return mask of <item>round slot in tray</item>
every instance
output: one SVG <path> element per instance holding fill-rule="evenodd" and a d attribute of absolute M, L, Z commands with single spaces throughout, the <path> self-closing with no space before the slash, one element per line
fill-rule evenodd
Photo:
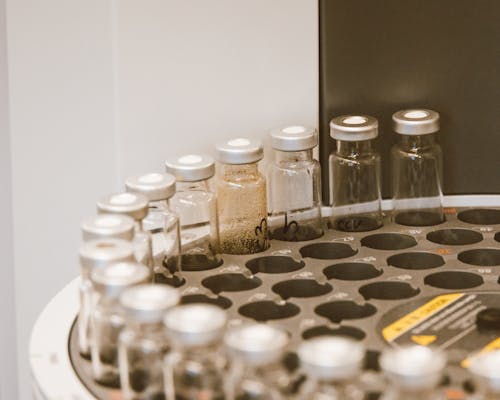
<path fill-rule="evenodd" d="M 264 256 L 249 260 L 246 264 L 246 266 L 253 274 L 260 273 L 276 274 L 285 273 L 296 271 L 304 267 L 305 263 L 302 261 L 295 261 L 292 257 L 286 256 Z"/>
<path fill-rule="evenodd" d="M 206 255 L 200 254 L 185 254 L 181 256 L 181 267 L 183 271 L 204 271 L 214 269 L 222 265 L 224 261 L 220 258 L 210 259 Z"/>
<path fill-rule="evenodd" d="M 261 286 L 262 281 L 254 275 L 251 279 L 240 273 L 223 273 L 225 274 L 213 275 L 202 280 L 202 285 L 217 294 L 223 292 L 231 292 L 251 290 Z"/>
<path fill-rule="evenodd" d="M 494 237 L 494 239 L 495 241 L 500 242 L 500 232 L 497 232 Z"/>
<path fill-rule="evenodd" d="M 483 240 L 483 235 L 479 232 L 471 230 L 465 229 L 443 229 L 441 230 L 433 231 L 427 234 L 426 238 L 430 241 L 438 244 L 447 245 L 468 245 L 478 243 Z"/>
<path fill-rule="evenodd" d="M 305 298 L 321 296 L 330 292 L 334 289 L 332 287 L 329 283 L 321 284 L 312 279 L 293 279 L 280 282 L 272 286 L 272 290 L 276 293 L 280 295 L 284 300 L 292 297 L 301 298 Z"/>
<path fill-rule="evenodd" d="M 338 328 L 330 328 L 325 325 L 319 325 L 305 330 L 302 334 L 302 338 L 306 340 L 311 339 L 315 337 L 322 336 L 342 336 L 350 338 L 357 340 L 363 340 L 366 335 L 364 331 L 358 328 L 349 326 L 341 326 Z"/>
<path fill-rule="evenodd" d="M 441 214 L 437 212 L 423 211 L 406 211 L 404 212 L 399 212 L 395 219 L 395 222 L 400 225 L 417 227 L 432 226 L 438 225 L 444 222 L 444 220 Z"/>
<path fill-rule="evenodd" d="M 338 217 L 336 218 L 333 224 L 334 229 L 345 232 L 365 232 L 375 230 L 381 227 L 381 225 L 377 219 L 365 216 L 351 215 L 352 216 Z"/>
<path fill-rule="evenodd" d="M 375 371 L 377 372 L 381 370 L 379 362 L 380 355 L 381 355 L 380 351 L 372 350 L 367 350 L 365 356 L 365 358 L 363 368 L 365 370 L 370 370 Z"/>
<path fill-rule="evenodd" d="M 408 235 L 395 233 L 380 233 L 367 236 L 361 239 L 361 245 L 372 249 L 381 250 L 400 250 L 409 248 L 417 245 L 417 242 L 414 237 Z"/>
<path fill-rule="evenodd" d="M 458 254 L 458 259 L 463 262 L 467 264 L 478 266 L 500 266 L 500 249 L 484 248 L 482 249 L 473 249 L 464 251 Z"/>
<path fill-rule="evenodd" d="M 460 271 L 445 271 L 441 272 L 433 273 L 424 277 L 424 283 L 430 286 L 442 289 L 456 290 L 473 288 L 481 285 L 484 283 L 483 278 L 479 275 L 470 272 Z"/>
<path fill-rule="evenodd" d="M 159 273 L 155 273 L 154 276 L 154 283 L 159 284 L 165 284 L 171 286 L 175 288 L 178 288 L 182 286 L 186 283 L 186 280 L 182 277 L 180 277 L 176 275 L 167 276 L 163 274 Z"/>
<path fill-rule="evenodd" d="M 374 315 L 377 311 L 376 307 L 368 303 L 361 305 L 349 300 L 341 300 L 339 301 L 334 301 L 318 305 L 314 310 L 316 314 L 328 319 L 334 323 L 339 323 L 345 319 L 359 319 L 368 317 Z"/>
<path fill-rule="evenodd" d="M 324 260 L 338 259 L 350 257 L 357 254 L 357 250 L 355 250 L 350 246 L 346 244 L 342 243 L 324 242 L 315 243 L 304 246 L 300 250 L 302 257 L 308 257 L 316 259 L 326 259 Z"/>
<path fill-rule="evenodd" d="M 431 253 L 425 252 L 410 252 L 406 253 L 400 253 L 389 257 L 387 260 L 388 265 L 403 269 L 412 270 L 421 270 L 428 269 L 437 268 L 446 264 L 442 256 Z"/>
<path fill-rule="evenodd" d="M 180 303 L 183 304 L 202 303 L 211 304 L 219 307 L 223 309 L 229 309 L 232 305 L 232 301 L 227 298 L 222 296 L 212 297 L 202 294 L 188 294 L 181 297 Z"/>
<path fill-rule="evenodd" d="M 239 313 L 244 316 L 261 322 L 271 320 L 290 318 L 300 313 L 300 308 L 293 303 L 283 302 L 283 304 L 279 304 L 273 301 L 265 300 L 245 304 L 238 309 Z"/>
<path fill-rule="evenodd" d="M 380 276 L 383 272 L 371 264 L 367 263 L 353 262 L 346 263 L 342 263 L 336 264 L 326 267 L 323 271 L 324 275 L 329 279 L 336 279 L 350 281 L 354 281 L 370 279 Z"/>
<path fill-rule="evenodd" d="M 295 242 L 306 241 L 314 240 L 320 238 L 324 234 L 322 229 L 307 225 L 291 225 L 296 221 L 294 221 L 288 225 L 286 229 L 282 227 L 277 228 L 273 229 L 270 233 L 270 237 L 275 240 L 291 242 Z"/>
<path fill-rule="evenodd" d="M 462 221 L 468 223 L 478 225 L 491 225 L 500 224 L 500 210 L 494 209 L 470 209 L 458 213 L 457 218 Z"/>
<path fill-rule="evenodd" d="M 420 293 L 420 289 L 411 287 L 410 283 L 394 281 L 386 281 L 382 282 L 377 282 L 364 285 L 359 290 L 360 294 L 367 300 L 371 299 L 386 300 L 397 300 L 410 298 L 415 296 Z"/>

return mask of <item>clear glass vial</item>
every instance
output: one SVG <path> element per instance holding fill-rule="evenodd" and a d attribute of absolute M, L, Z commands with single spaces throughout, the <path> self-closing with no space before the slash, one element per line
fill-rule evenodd
<path fill-rule="evenodd" d="M 388 382 L 386 389 L 381 398 L 383 400 L 445 400 L 446 398 L 443 391 L 438 387 L 443 377 L 443 372 L 446 365 L 446 355 L 442 351 L 427 347 L 414 345 L 405 347 L 388 349 L 381 354 L 380 361 L 380 365 Z"/>
<path fill-rule="evenodd" d="M 399 135 L 398 143 L 393 146 L 391 152 L 393 203 L 394 208 L 393 215 L 396 223 L 411 226 L 426 226 L 439 224 L 444 221 L 442 201 L 442 151 L 436 140 L 436 135 L 439 130 L 439 114 L 435 111 L 423 109 L 400 110 L 392 115 L 394 131 Z"/>
<path fill-rule="evenodd" d="M 79 290 L 80 304 L 77 326 L 78 330 L 78 342 L 80 353 L 83 357 L 90 358 L 90 320 L 92 311 L 97 297 L 90 278 L 92 270 L 106 266 L 114 263 L 130 261 L 134 261 L 134 250 L 132 244 L 122 239 L 108 238 L 110 239 L 98 239 L 90 240 L 82 245 L 79 252 L 80 264 L 81 269 Z"/>
<path fill-rule="evenodd" d="M 134 228 L 135 224 L 133 219 L 125 215 L 111 214 L 99 214 L 99 215 L 85 219 L 81 224 L 82 241 L 85 242 L 96 239 L 108 239 L 112 238 L 125 240 L 128 241 L 132 241 L 134 236 Z"/>
<path fill-rule="evenodd" d="M 99 213 L 105 213 L 126 215 L 134 219 L 135 225 L 134 237 L 133 241 L 135 249 L 136 260 L 150 268 L 151 274 L 153 270 L 152 241 L 150 232 L 144 231 L 142 222 L 148 213 L 148 198 L 141 194 L 129 193 L 118 193 L 104 197 L 97 202 L 97 209 Z"/>
<path fill-rule="evenodd" d="M 318 143 L 318 134 L 315 128 L 300 126 L 289 126 L 271 131 L 272 146 L 274 150 L 274 161 L 269 167 L 267 177 L 268 209 L 268 220 L 271 238 L 286 241 L 296 241 L 313 240 L 323 235 L 323 225 L 321 211 L 321 174 L 319 162 L 313 158 L 313 149 Z"/>
<path fill-rule="evenodd" d="M 362 400 L 364 396 L 363 391 L 358 387 L 357 380 L 360 374 L 365 353 L 362 345 L 354 340 L 340 337 L 321 336 L 304 342 L 298 347 L 298 354 L 302 368 L 308 377 L 301 390 L 300 399 L 307 400 Z"/>
<path fill-rule="evenodd" d="M 119 366 L 121 387 L 124 400 L 147 400 L 164 398 L 163 361 L 170 347 L 166 337 L 163 319 L 165 312 L 179 302 L 179 291 L 165 285 L 151 284 L 145 284 L 126 289 L 120 297 L 120 303 L 124 311 L 125 319 L 125 327 L 119 337 Z"/>
<path fill-rule="evenodd" d="M 471 398 L 471 400 L 500 400 L 500 350 L 479 354 L 473 357 L 468 368 L 473 377 L 474 387 L 474 394 Z"/>
<path fill-rule="evenodd" d="M 166 160 L 166 170 L 176 178 L 176 194 L 170 199 L 170 207 L 180 217 L 181 241 L 181 266 L 183 270 L 198 270 L 214 268 L 222 264 L 222 260 L 219 256 L 219 230 L 217 218 L 217 202 L 216 195 L 210 190 L 209 179 L 215 175 L 215 162 L 211 156 L 191 154 L 179 157 L 170 158 Z"/>
<path fill-rule="evenodd" d="M 216 400 L 224 400 L 224 375 L 225 361 L 220 352 L 221 344 L 226 324 L 226 313 L 218 307 L 206 304 L 192 304 L 175 307 L 168 311 L 164 319 L 168 337 L 173 347 L 173 351 L 166 356 L 164 365 L 165 381 L 165 392 L 167 400 L 193 400 L 197 399 Z"/>
<path fill-rule="evenodd" d="M 267 216 L 266 181 L 263 175 L 258 171 L 258 163 L 263 157 L 263 148 L 260 141 L 242 138 L 216 143 L 217 162 L 219 162 L 216 183 L 217 189 L 219 226 L 221 242 L 221 252 L 228 254 L 250 254 L 260 252 L 266 249 L 269 245 L 268 239 Z"/>
<path fill-rule="evenodd" d="M 233 328 L 227 332 L 224 339 L 226 348 L 230 358 L 230 369 L 227 390 L 227 400 L 245 399 L 262 400 L 283 400 L 287 398 L 286 391 L 291 383 L 288 373 L 281 363 L 289 340 L 288 334 L 280 329 L 266 324 L 250 324 Z"/>
<path fill-rule="evenodd" d="M 91 274 L 92 283 L 99 296 L 99 298 L 92 311 L 91 320 L 91 341 L 92 375 L 95 381 L 101 384 L 113 387 L 119 387 L 118 350 L 118 337 L 124 325 L 124 318 L 123 311 L 119 303 L 119 298 L 122 292 L 129 287 L 147 282 L 149 275 L 149 269 L 142 264 L 134 262 L 121 262 L 94 269 Z"/>
<path fill-rule="evenodd" d="M 138 175 L 129 177 L 125 183 L 127 192 L 140 194 L 147 197 L 149 201 L 149 211 L 147 216 L 143 221 L 144 229 L 152 233 L 152 251 L 154 260 L 157 260 L 154 267 L 155 279 L 162 282 L 161 277 L 181 283 L 182 279 L 180 275 L 181 270 L 180 265 L 180 254 L 181 250 L 180 237 L 180 227 L 178 215 L 169 209 L 169 200 L 175 193 L 175 188 L 176 184 L 175 177 L 169 174 L 149 173 L 150 174 Z M 175 274 L 173 278 L 171 273 Z"/>
<path fill-rule="evenodd" d="M 378 136 L 378 122 L 375 118 L 366 115 L 338 116 L 330 121 L 330 136 L 336 140 L 336 151 L 332 153 L 329 160 L 330 174 L 330 203 L 332 207 L 332 224 L 334 228 L 343 231 L 356 232 L 374 230 L 382 225 L 380 176 L 381 172 L 380 155 L 372 148 L 372 140 Z"/>

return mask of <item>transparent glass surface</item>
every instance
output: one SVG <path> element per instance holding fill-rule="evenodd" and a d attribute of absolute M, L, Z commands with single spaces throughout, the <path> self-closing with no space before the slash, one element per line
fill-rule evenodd
<path fill-rule="evenodd" d="M 311 149 L 306 151 L 288 152 L 275 150 L 275 158 L 273 163 L 269 166 L 267 178 L 268 208 L 268 221 L 270 228 L 271 238 L 286 241 L 299 241 L 315 239 L 323 235 L 323 225 L 321 217 L 321 196 L 320 165 L 318 161 L 314 160 Z"/>
<path fill-rule="evenodd" d="M 397 223 L 414 226 L 434 225 L 444 221 L 442 202 L 442 152 L 440 146 L 436 143 L 434 134 L 426 135 L 399 135 L 399 142 L 391 148 L 392 176 L 393 204 L 394 207 L 393 217 Z"/>
<path fill-rule="evenodd" d="M 216 184 L 219 218 L 219 224 L 221 244 L 221 252 L 228 254 L 248 254 L 260 252 L 268 248 L 269 244 L 268 238 L 267 217 L 266 180 L 258 170 L 257 162 L 252 164 L 235 165 L 219 164 Z"/>
<path fill-rule="evenodd" d="M 332 224 L 334 228 L 343 231 L 367 231 L 376 229 L 382 225 L 380 177 L 380 156 L 372 148 L 370 141 L 343 141 L 337 140 L 337 149 L 330 157 L 329 161 L 330 171 L 330 203 L 332 207 Z"/>
<path fill-rule="evenodd" d="M 153 265 L 152 240 L 151 233 L 144 230 L 142 225 L 142 221 L 136 221 L 135 231 L 133 240 L 134 252 L 135 257 L 137 262 L 141 263 L 145 265 L 150 269 L 151 273 L 153 272 Z"/>
<path fill-rule="evenodd" d="M 91 280 L 88 277 L 88 271 L 84 274 L 82 270 L 81 282 L 79 288 L 80 305 L 78 317 L 78 342 L 80 354 L 86 358 L 90 358 L 90 325 L 91 325 L 90 321 L 92 310 L 94 306 L 96 297 L 97 297 L 93 289 Z"/>
<path fill-rule="evenodd" d="M 303 384 L 300 399 L 303 400 L 364 400 L 364 392 L 358 387 L 354 381 L 327 381 L 310 379 Z"/>

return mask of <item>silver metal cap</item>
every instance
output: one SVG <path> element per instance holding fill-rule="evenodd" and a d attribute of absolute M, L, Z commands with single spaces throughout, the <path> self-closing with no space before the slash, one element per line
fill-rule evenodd
<path fill-rule="evenodd" d="M 315 128 L 295 125 L 272 130 L 270 134 L 272 139 L 272 147 L 277 150 L 284 151 L 301 151 L 313 148 L 318 145 L 318 133 Z"/>
<path fill-rule="evenodd" d="M 298 347 L 298 355 L 302 366 L 309 375 L 319 379 L 342 380 L 350 379 L 356 376 L 360 373 L 365 352 L 363 346 L 354 340 L 340 337 L 321 336 L 304 342 Z"/>
<path fill-rule="evenodd" d="M 129 241 L 133 239 L 134 233 L 134 220 L 126 215 L 110 214 L 102 214 L 86 219 L 81 223 L 82 238 L 84 242 L 91 240 L 112 238 L 121 239 Z"/>
<path fill-rule="evenodd" d="M 192 304 L 188 305 L 183 305 L 170 309 L 165 316 L 164 323 L 167 329 L 167 333 L 172 341 L 183 346 L 193 347 L 207 345 L 215 342 L 221 339 L 223 335 L 226 323 L 226 313 L 217 306 L 206 304 Z"/>
<path fill-rule="evenodd" d="M 478 382 L 481 387 L 484 387 L 495 393 L 500 393 L 500 349 L 495 351 L 479 354 L 473 357 L 470 362 L 468 369 L 474 375 L 474 379 Z"/>
<path fill-rule="evenodd" d="M 128 287 L 142 283 L 146 283 L 150 276 L 150 271 L 145 265 L 134 262 L 121 262 L 119 263 L 110 264 L 101 268 L 93 269 L 91 273 L 91 279 L 97 291 L 110 297 L 119 297 L 122 292 Z"/>
<path fill-rule="evenodd" d="M 165 163 L 167 172 L 173 175 L 177 181 L 184 182 L 194 182 L 209 179 L 215 174 L 215 163 L 213 158 L 207 155 L 190 154 L 179 157 L 168 158 Z"/>
<path fill-rule="evenodd" d="M 424 109 L 409 109 L 399 111 L 393 114 L 392 118 L 394 131 L 400 134 L 407 135 L 423 135 L 438 132 L 440 127 L 439 122 L 440 117 L 438 113 L 432 110 Z"/>
<path fill-rule="evenodd" d="M 142 322 L 162 322 L 165 312 L 170 308 L 178 304 L 180 297 L 178 290 L 165 285 L 155 284 L 145 284 L 132 287 L 125 290 L 120 297 L 120 302 L 126 313 L 135 320 Z"/>
<path fill-rule="evenodd" d="M 240 359 L 245 363 L 255 365 L 263 365 L 279 361 L 283 355 L 286 347 L 289 342 L 288 334 L 284 331 L 275 327 L 264 324 L 253 324 L 236 327 L 230 330 L 225 337 L 225 344 L 229 352 L 236 358 Z"/>
<path fill-rule="evenodd" d="M 446 365 L 447 360 L 445 353 L 439 350 L 417 345 L 412 346 L 390 349 L 383 352 L 380 359 L 380 364 L 384 373 L 391 383 L 407 390 L 420 390 L 434 387 L 438 385 L 442 377 L 442 373 Z"/>
<path fill-rule="evenodd" d="M 216 143 L 217 160 L 224 164 L 235 164 L 233 165 L 254 163 L 260 161 L 264 156 L 262 143 L 258 140 L 243 138 L 238 138 Z"/>
<path fill-rule="evenodd" d="M 175 194 L 175 177 L 169 174 L 150 173 L 148 174 L 131 176 L 126 180 L 125 184 L 127 192 L 141 194 L 147 197 L 150 202 L 156 201 L 167 200 Z"/>
<path fill-rule="evenodd" d="M 97 202 L 97 209 L 99 213 L 107 213 L 127 215 L 137 221 L 145 218 L 148 213 L 149 199 L 142 194 L 125 192 L 123 193 L 118 193 L 106 196 Z"/>
<path fill-rule="evenodd" d="M 97 239 L 91 240 L 85 243 L 80 247 L 79 256 L 82 269 L 87 270 L 103 267 L 110 264 L 125 261 L 134 261 L 134 249 L 132 243 L 121 239 L 108 238 L 110 239 Z"/>
<path fill-rule="evenodd" d="M 361 141 L 375 139 L 378 135 L 378 121 L 373 117 L 366 115 L 347 115 L 341 116 L 335 118 L 330 121 L 330 133 L 331 137 L 337 140 L 350 141 Z"/>

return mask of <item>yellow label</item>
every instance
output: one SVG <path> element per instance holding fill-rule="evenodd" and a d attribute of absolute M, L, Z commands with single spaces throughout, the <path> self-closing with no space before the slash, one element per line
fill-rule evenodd
<path fill-rule="evenodd" d="M 422 346 L 427 346 L 432 343 L 437 339 L 437 336 L 433 335 L 412 335 L 411 337 L 412 341 Z"/>
<path fill-rule="evenodd" d="M 495 351 L 500 349 L 500 337 L 487 344 L 479 353 L 476 354 L 481 354 L 490 352 Z M 464 368 L 468 368 L 469 365 L 472 357 L 468 357 L 461 362 L 461 366 Z"/>
<path fill-rule="evenodd" d="M 454 294 L 450 294 L 438 296 L 428 302 L 400 319 L 384 328 L 382 332 L 383 337 L 389 342 L 393 341 L 398 337 L 431 316 L 435 314 L 450 304 L 454 302 L 463 296 L 462 292 Z"/>

